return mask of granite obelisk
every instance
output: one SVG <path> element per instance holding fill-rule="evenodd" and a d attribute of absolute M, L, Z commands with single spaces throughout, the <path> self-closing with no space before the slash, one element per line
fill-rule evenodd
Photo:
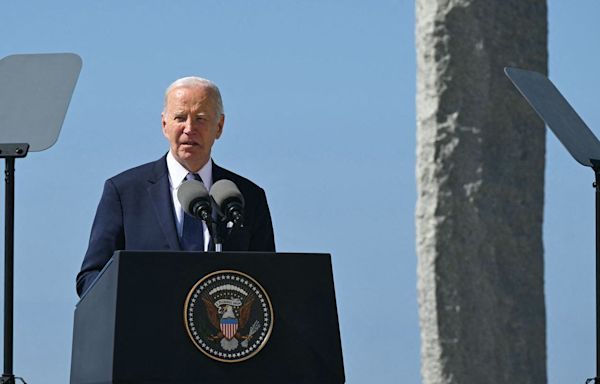
<path fill-rule="evenodd" d="M 417 90 L 417 177 L 418 199 L 416 212 L 418 267 L 418 293 L 421 334 L 422 375 L 424 384 L 475 383 L 546 383 L 546 351 L 542 229 L 545 150 L 545 129 L 542 122 L 519 95 L 503 73 L 503 66 L 514 66 L 547 73 L 547 0 L 416 0 Z"/>

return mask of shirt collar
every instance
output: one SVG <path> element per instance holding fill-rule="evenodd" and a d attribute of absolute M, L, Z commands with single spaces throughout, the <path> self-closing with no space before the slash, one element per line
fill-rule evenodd
<path fill-rule="evenodd" d="M 172 188 L 178 188 L 185 178 L 189 172 L 189 171 L 178 162 L 172 154 L 171 151 L 169 151 L 166 158 L 167 167 Z M 204 184 L 209 191 L 212 185 L 212 160 L 213 159 L 209 158 L 208 162 L 196 173 L 200 175 Z"/>

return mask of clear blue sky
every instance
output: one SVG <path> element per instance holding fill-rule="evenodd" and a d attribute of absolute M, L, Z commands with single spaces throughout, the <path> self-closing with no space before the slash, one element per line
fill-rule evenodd
<path fill-rule="evenodd" d="M 420 383 L 414 227 L 415 185 L 415 85 L 414 2 L 406 0 L 354 1 L 311 0 L 257 1 L 42 1 L 4 2 L 0 7 L 0 57 L 18 53 L 74 52 L 83 58 L 83 68 L 58 143 L 48 151 L 30 154 L 27 159 L 17 161 L 15 349 L 15 372 L 31 383 L 66 383 L 69 377 L 73 313 L 77 299 L 73 283 L 86 247 L 91 223 L 105 179 L 129 167 L 159 158 L 168 148 L 159 128 L 164 88 L 174 79 L 192 74 L 208 77 L 221 86 L 227 116 L 224 134 L 214 149 L 214 161 L 253 179 L 268 191 L 279 251 L 327 252 L 332 253 L 347 381 L 351 383 Z M 594 375 L 594 195 L 591 171 L 576 164 L 550 133 L 548 139 L 544 236 L 548 325 L 548 367 L 550 383 L 581 382 Z M 592 129 L 600 127 L 600 112 L 596 103 L 599 27 L 597 20 L 600 4 L 595 0 L 565 1 L 549 0 L 550 76 Z"/>

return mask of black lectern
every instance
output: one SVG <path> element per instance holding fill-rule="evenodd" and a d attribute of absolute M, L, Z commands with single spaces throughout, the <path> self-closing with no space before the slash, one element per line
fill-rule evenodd
<path fill-rule="evenodd" d="M 330 254 L 254 253 L 137 252 L 118 251 L 77 305 L 75 313 L 71 373 L 71 384 L 164 383 L 345 383 Z M 257 314 L 267 319 L 261 334 L 262 321 L 246 320 L 250 318 L 250 307 L 258 309 Z M 212 319 L 205 324 L 193 324 L 192 312 Z M 239 297 L 252 297 L 247 306 L 236 297 L 226 293 L 228 288 Z M 218 345 L 218 339 L 227 350 L 223 353 L 214 351 L 211 345 Z M 245 282 L 246 286 L 235 287 L 224 279 Z M 238 359 L 243 346 L 251 353 Z M 262 337 L 264 341 L 259 349 L 252 346 Z M 217 301 L 210 303 L 209 296 Z"/>

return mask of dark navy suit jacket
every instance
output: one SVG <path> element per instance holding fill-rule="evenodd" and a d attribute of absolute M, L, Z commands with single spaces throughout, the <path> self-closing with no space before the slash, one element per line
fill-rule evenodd
<path fill-rule="evenodd" d="M 100 271 L 117 250 L 163 250 L 176 251 L 181 249 L 175 223 L 174 211 L 165 156 L 160 159 L 126 171 L 106 181 L 103 192 L 92 227 L 88 248 L 84 258 L 81 270 L 77 276 L 77 293 L 81 296 L 94 280 Z M 256 251 L 275 252 L 275 246 L 271 218 L 264 190 L 249 180 L 218 166 L 213 163 L 213 181 L 227 178 L 236 184 L 245 198 L 245 220 L 242 228 L 236 228 L 223 240 L 223 251 Z"/>

